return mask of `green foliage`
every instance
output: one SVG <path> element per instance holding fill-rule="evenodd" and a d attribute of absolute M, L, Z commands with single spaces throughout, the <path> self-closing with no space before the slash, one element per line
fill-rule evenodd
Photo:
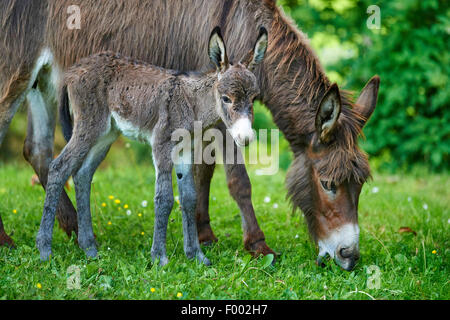
<path fill-rule="evenodd" d="M 364 149 L 371 155 L 381 157 L 380 167 L 397 168 L 409 168 L 414 164 L 421 164 L 433 170 L 448 170 L 450 166 L 449 156 L 450 148 L 450 89 L 448 78 L 450 71 L 450 38 L 450 17 L 449 2 L 444 0 L 372 1 L 340 0 L 334 1 L 316 0 L 306 1 L 286 0 L 280 2 L 288 13 L 294 18 L 300 28 L 310 36 L 313 48 L 317 51 L 332 80 L 338 81 L 340 85 L 359 92 L 370 77 L 377 73 L 382 78 L 377 107 L 365 130 L 366 139 L 363 144 Z M 366 12 L 368 7 L 373 4 L 378 5 L 381 13 L 381 29 L 369 29 L 366 23 L 370 14 Z"/>

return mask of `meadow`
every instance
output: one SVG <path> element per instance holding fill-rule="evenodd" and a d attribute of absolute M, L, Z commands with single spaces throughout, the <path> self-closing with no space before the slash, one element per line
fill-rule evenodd
<path fill-rule="evenodd" d="M 186 259 L 183 249 L 180 205 L 176 202 L 170 218 L 167 246 L 170 263 L 162 268 L 151 262 L 150 255 L 153 231 L 153 213 L 154 170 L 150 164 L 135 164 L 131 150 L 124 150 L 124 158 L 130 161 L 103 167 L 95 174 L 91 199 L 93 222 L 99 249 L 99 258 L 88 260 L 73 238 L 69 240 L 55 223 L 52 259 L 48 262 L 41 262 L 34 242 L 43 208 L 44 192 L 40 185 L 31 186 L 32 169 L 23 162 L 0 164 L 0 210 L 8 233 L 12 233 L 17 245 L 17 249 L 0 248 L 0 299 L 450 299 L 449 274 L 450 180 L 448 174 L 428 174 L 421 172 L 399 175 L 373 172 L 373 179 L 364 186 L 360 199 L 359 211 L 361 260 L 352 272 L 343 271 L 332 261 L 328 261 L 325 267 L 318 267 L 315 263 L 317 249 L 310 239 L 300 211 L 294 212 L 286 199 L 286 190 L 284 186 L 285 171 L 281 170 L 274 176 L 257 176 L 253 168 L 248 168 L 253 188 L 253 201 L 260 226 L 265 233 L 268 245 L 280 254 L 272 266 L 270 258 L 250 259 L 250 255 L 243 249 L 240 215 L 237 206 L 228 193 L 223 168 L 217 167 L 211 190 L 210 207 L 212 226 L 219 239 L 217 243 L 203 249 L 214 265 L 207 267 Z M 70 180 L 69 196 L 74 200 L 74 188 Z"/>

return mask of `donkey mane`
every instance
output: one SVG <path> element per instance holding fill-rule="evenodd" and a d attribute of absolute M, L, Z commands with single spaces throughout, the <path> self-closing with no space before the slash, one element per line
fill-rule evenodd
<path fill-rule="evenodd" d="M 325 93 L 331 84 L 326 76 L 316 55 L 310 47 L 307 37 L 297 28 L 292 20 L 284 14 L 282 10 L 274 6 L 274 16 L 271 28 L 271 39 L 265 64 L 270 64 L 276 71 L 267 75 L 269 83 L 277 83 L 272 87 L 273 95 L 267 98 L 268 105 L 284 105 L 288 107 L 272 110 L 274 120 L 286 136 L 295 155 L 304 152 L 310 143 L 315 131 L 315 119 L 320 102 Z M 370 171 L 367 160 L 367 155 L 358 148 L 358 137 L 362 132 L 362 127 L 365 120 L 356 110 L 349 91 L 340 90 L 342 109 L 334 139 L 327 147 L 327 154 L 315 163 L 320 175 L 339 184 L 346 180 L 354 179 L 359 183 L 365 182 L 370 175 Z M 285 85 L 292 88 L 291 93 L 286 95 Z M 288 82 L 287 79 L 292 79 L 292 74 L 294 80 Z M 284 85 L 279 85 L 281 81 Z"/>

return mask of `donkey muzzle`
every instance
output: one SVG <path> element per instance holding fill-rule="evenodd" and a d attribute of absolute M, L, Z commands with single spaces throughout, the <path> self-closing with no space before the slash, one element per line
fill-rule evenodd
<path fill-rule="evenodd" d="M 241 147 L 246 146 L 255 139 L 255 135 L 251 125 L 251 122 L 249 118 L 243 117 L 244 118 L 240 118 L 234 123 L 233 124 L 230 129 L 230 133 L 237 145 Z"/>

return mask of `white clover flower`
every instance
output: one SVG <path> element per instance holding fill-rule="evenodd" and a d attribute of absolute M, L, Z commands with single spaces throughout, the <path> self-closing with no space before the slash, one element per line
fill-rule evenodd
<path fill-rule="evenodd" d="M 146 208 L 148 204 L 147 200 L 143 200 L 141 203 L 141 206 L 145 208 L 145 206 Z"/>
<path fill-rule="evenodd" d="M 264 199 L 265 204 L 266 203 L 269 203 L 270 201 L 271 200 L 269 196 L 266 196 Z"/>
<path fill-rule="evenodd" d="M 428 206 L 425 202 L 423 205 L 423 209 L 426 210 L 428 210 Z"/>
<path fill-rule="evenodd" d="M 299 238 L 299 235 L 297 233 L 295 236 L 295 239 Z"/>
<path fill-rule="evenodd" d="M 274 209 L 277 209 L 278 208 L 278 204 L 276 202 L 273 206 Z"/>
<path fill-rule="evenodd" d="M 131 210 L 127 210 L 126 212 L 127 216 L 130 216 L 131 214 Z"/>
<path fill-rule="evenodd" d="M 408 202 L 411 202 L 412 200 L 411 196 L 410 198 L 409 196 L 407 199 Z"/>
<path fill-rule="evenodd" d="M 375 187 L 372 188 L 372 193 L 378 193 L 379 192 L 379 188 L 375 186 Z"/>

